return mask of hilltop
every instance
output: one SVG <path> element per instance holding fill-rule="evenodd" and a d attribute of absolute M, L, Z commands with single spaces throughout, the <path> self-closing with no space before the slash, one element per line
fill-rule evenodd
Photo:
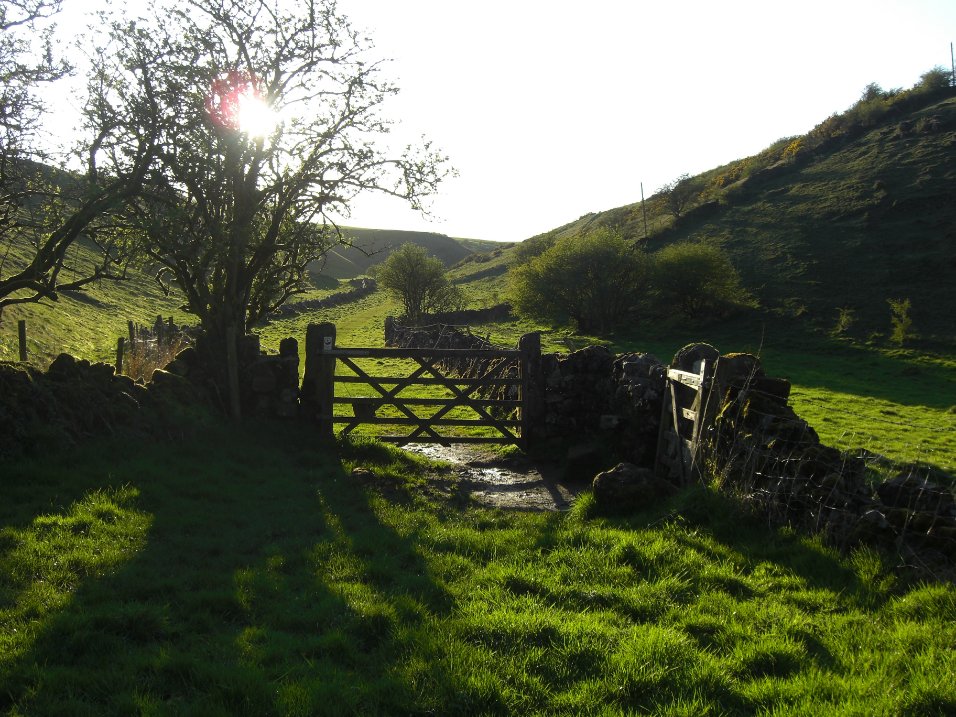
<path fill-rule="evenodd" d="M 351 278 L 367 273 L 370 267 L 383 261 L 395 249 L 405 243 L 413 243 L 423 247 L 430 255 L 439 259 L 447 266 L 454 265 L 475 251 L 485 250 L 494 246 L 494 242 L 471 239 L 455 239 L 441 233 L 342 227 L 343 234 L 350 243 L 335 247 L 327 256 L 324 262 L 316 267 L 315 273 L 339 279 Z"/>
<path fill-rule="evenodd" d="M 676 241 L 712 242 L 728 250 L 745 283 L 769 314 L 807 321 L 821 330 L 834 327 L 840 309 L 850 309 L 855 320 L 848 333 L 862 339 L 889 328 L 887 299 L 911 299 L 914 325 L 923 338 L 951 344 L 956 336 L 951 284 L 956 258 L 956 100 L 950 90 L 944 98 L 911 98 L 893 103 L 891 94 L 876 98 L 886 109 L 866 115 L 873 102 L 862 100 L 844 114 L 831 116 L 805 136 L 783 138 L 761 153 L 689 178 L 698 194 L 678 220 L 665 211 L 659 194 L 646 201 L 647 230 L 640 202 L 586 215 L 527 241 L 541 243 L 601 226 L 613 227 L 653 251 Z"/>

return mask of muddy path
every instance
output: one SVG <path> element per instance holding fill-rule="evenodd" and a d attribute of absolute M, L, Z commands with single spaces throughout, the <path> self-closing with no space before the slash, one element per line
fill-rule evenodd
<path fill-rule="evenodd" d="M 407 444 L 404 449 L 453 465 L 450 470 L 457 492 L 482 505 L 505 509 L 548 511 L 561 511 L 569 509 L 577 495 L 590 487 L 588 481 L 569 481 L 564 479 L 562 467 L 556 463 L 535 462 L 523 455 L 503 456 L 466 445 Z"/>

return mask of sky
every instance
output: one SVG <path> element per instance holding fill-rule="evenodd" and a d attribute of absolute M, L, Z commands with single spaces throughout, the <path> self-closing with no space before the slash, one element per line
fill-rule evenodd
<path fill-rule="evenodd" d="M 573 221 L 582 215 L 640 201 L 642 183 L 645 197 L 682 173 L 695 174 L 758 152 L 780 138 L 805 133 L 828 116 L 852 106 L 868 83 L 876 82 L 885 89 L 913 86 L 924 72 L 939 64 L 950 69 L 950 42 L 956 39 L 956 0 L 804 0 L 798 4 L 769 0 L 685 0 L 678 2 L 631 0 L 338 0 L 339 10 L 374 41 L 373 57 L 388 59 L 384 71 L 402 90 L 385 105 L 385 114 L 399 122 L 392 137 L 401 146 L 424 135 L 447 155 L 459 175 L 443 184 L 424 217 L 390 198 L 359 198 L 345 223 L 354 226 L 440 232 L 455 237 L 516 242 Z"/>

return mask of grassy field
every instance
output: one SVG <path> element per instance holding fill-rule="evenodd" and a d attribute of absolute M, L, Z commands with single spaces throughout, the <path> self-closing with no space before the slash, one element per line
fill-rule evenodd
<path fill-rule="evenodd" d="M 238 430 L 187 430 L 176 444 L 99 443 L 62 455 L 5 467 L 0 483 L 0 712 L 11 715 L 62 714 L 342 715 L 347 714 L 756 714 L 941 715 L 956 712 L 956 588 L 951 584 L 906 584 L 878 554 L 863 550 L 842 558 L 811 539 L 772 530 L 705 489 L 693 489 L 643 514 L 617 518 L 597 516 L 588 497 L 564 514 L 501 513 L 435 497 L 427 478 L 440 470 L 399 451 L 372 444 L 318 445 L 307 431 L 272 425 L 248 425 Z M 353 467 L 369 468 L 377 477 L 368 484 L 350 476 Z"/>

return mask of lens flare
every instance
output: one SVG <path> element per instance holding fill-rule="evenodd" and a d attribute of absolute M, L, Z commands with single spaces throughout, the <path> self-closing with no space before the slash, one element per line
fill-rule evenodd
<path fill-rule="evenodd" d="M 259 83 L 253 76 L 237 71 L 233 71 L 213 81 L 206 102 L 206 111 L 212 122 L 218 127 L 243 133 L 253 138 L 264 138 L 274 131 L 278 123 L 278 119 Z"/>

